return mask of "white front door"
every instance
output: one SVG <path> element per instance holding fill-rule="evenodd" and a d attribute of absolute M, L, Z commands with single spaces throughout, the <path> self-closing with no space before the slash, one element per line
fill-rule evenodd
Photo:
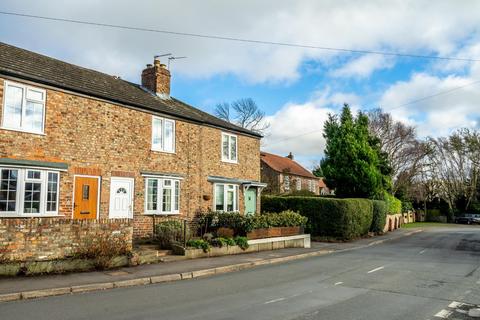
<path fill-rule="evenodd" d="M 133 201 L 134 183 L 134 179 L 130 178 L 116 177 L 111 177 L 110 197 L 110 201 L 109 218 L 133 218 Z"/>

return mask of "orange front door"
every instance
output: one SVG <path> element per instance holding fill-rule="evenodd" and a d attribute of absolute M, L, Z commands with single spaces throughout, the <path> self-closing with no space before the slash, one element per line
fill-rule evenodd
<path fill-rule="evenodd" d="M 98 194 L 98 183 L 99 179 L 90 177 L 78 177 L 78 175 L 75 179 L 74 209 L 74 219 L 97 219 Z"/>

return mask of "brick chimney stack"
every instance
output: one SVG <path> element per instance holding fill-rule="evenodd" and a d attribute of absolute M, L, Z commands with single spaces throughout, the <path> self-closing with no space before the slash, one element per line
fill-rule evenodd
<path fill-rule="evenodd" d="M 292 160 L 294 160 L 294 157 L 291 151 L 289 154 L 290 155 L 285 156 L 288 158 Z"/>
<path fill-rule="evenodd" d="M 147 67 L 142 72 L 142 86 L 150 91 L 154 93 L 161 98 L 166 99 L 170 98 L 170 80 L 171 78 L 170 71 L 167 69 L 165 64 L 161 64 L 159 59 L 155 58 L 153 66 L 147 63 Z"/>

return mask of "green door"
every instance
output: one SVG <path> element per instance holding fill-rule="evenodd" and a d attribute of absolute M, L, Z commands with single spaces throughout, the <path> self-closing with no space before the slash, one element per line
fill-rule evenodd
<path fill-rule="evenodd" d="M 244 195 L 245 197 L 245 213 L 248 214 L 254 214 L 256 211 L 256 190 L 251 188 L 247 190 Z"/>

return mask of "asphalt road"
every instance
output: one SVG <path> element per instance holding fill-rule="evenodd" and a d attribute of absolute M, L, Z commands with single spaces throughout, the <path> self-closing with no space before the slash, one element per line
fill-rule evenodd
<path fill-rule="evenodd" d="M 225 319 L 369 319 L 470 319 L 466 313 L 480 303 L 480 227 L 456 227 L 452 228 L 431 228 L 412 236 L 363 249 L 343 252 L 277 265 L 265 266 L 240 272 L 178 282 L 81 294 L 61 296 L 29 301 L 20 301 L 0 304 L 0 319 L 158 319 L 200 319 L 204 320 Z"/>

